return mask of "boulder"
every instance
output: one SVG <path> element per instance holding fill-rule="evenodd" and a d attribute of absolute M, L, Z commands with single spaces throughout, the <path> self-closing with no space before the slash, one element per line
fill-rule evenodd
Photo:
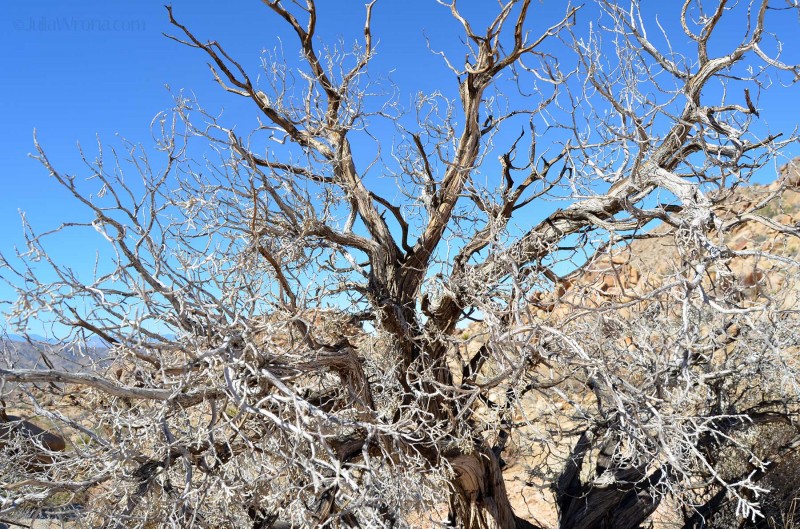
<path fill-rule="evenodd" d="M 56 434 L 49 432 L 29 421 L 20 417 L 4 413 L 0 413 L 0 448 L 4 448 L 12 437 L 20 436 L 34 446 L 43 450 L 36 456 L 34 466 L 49 464 L 53 460 L 47 452 L 60 452 L 65 450 L 66 444 L 64 438 Z"/>

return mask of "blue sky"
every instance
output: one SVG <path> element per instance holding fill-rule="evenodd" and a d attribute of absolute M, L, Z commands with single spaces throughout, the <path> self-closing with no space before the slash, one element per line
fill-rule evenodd
<path fill-rule="evenodd" d="M 0 173 L 0 253 L 9 254 L 23 242 L 19 211 L 25 211 L 29 220 L 42 231 L 76 215 L 76 208 L 37 162 L 27 156 L 33 149 L 33 128 L 51 160 L 59 168 L 80 174 L 81 163 L 76 146 L 78 142 L 93 156 L 98 136 L 104 144 L 114 144 L 117 133 L 134 142 L 148 143 L 151 118 L 172 106 L 172 92 L 191 91 L 210 109 L 224 109 L 236 118 L 253 119 L 241 103 L 220 91 L 212 79 L 202 54 L 163 37 L 162 33 L 175 33 L 169 25 L 164 7 L 158 2 L 82 1 L 39 0 L 28 2 L 5 2 L 0 26 L 0 70 L 5 78 L 0 85 L 0 98 L 4 103 L 5 125 L 0 128 L 0 153 L 3 163 Z M 459 43 L 458 29 L 443 7 L 430 0 L 384 0 L 375 7 L 373 31 L 379 41 L 374 73 L 391 77 L 403 94 L 401 102 L 408 103 L 408 94 L 445 87 L 453 96 L 456 83 L 439 58 L 427 51 L 426 36 L 436 49 L 451 49 Z M 257 71 L 261 52 L 274 47 L 281 36 L 287 50 L 293 50 L 294 42 L 275 15 L 257 0 L 220 2 L 178 0 L 173 3 L 175 16 L 202 40 L 216 39 L 251 72 Z M 341 35 L 348 42 L 360 36 L 364 10 L 362 1 L 320 0 L 320 35 L 329 40 Z M 771 130 L 792 130 L 800 121 L 797 88 L 769 90 L 762 99 L 762 117 Z M 98 241 L 89 238 L 72 240 L 52 249 L 57 257 L 75 261 L 77 267 L 88 267 Z M 535 30 L 549 25 L 563 14 L 565 1 L 534 2 L 531 24 Z M 488 0 L 468 0 L 461 3 L 476 27 L 495 12 L 496 3 Z M 790 12 L 775 18 L 772 29 L 786 35 L 798 35 L 798 14 Z M 9 298 L 9 290 L 0 285 L 0 300 Z M 797 48 L 789 45 L 789 54 L 797 57 Z M 787 155 L 800 153 L 795 147 Z"/>
<path fill-rule="evenodd" d="M 39 0 L 31 2 L 6 2 L 3 7 L 0 63 L 5 79 L 0 85 L 0 96 L 5 103 L 5 126 L 0 129 L 0 154 L 4 163 L 0 175 L 4 192 L 0 201 L 0 251 L 4 252 L 22 241 L 18 210 L 23 209 L 38 228 L 52 227 L 70 215 L 72 205 L 39 164 L 27 156 L 33 149 L 34 128 L 51 161 L 67 171 L 79 171 L 81 166 L 76 146 L 78 142 L 90 153 L 95 151 L 98 136 L 104 144 L 114 144 L 117 133 L 135 142 L 148 142 L 152 117 L 171 107 L 171 91 L 190 90 L 209 108 L 234 107 L 241 102 L 221 92 L 212 80 L 203 54 L 165 38 L 162 33 L 175 33 L 160 2 L 81 1 L 75 2 Z M 383 71 L 395 70 L 391 77 L 410 93 L 435 89 L 445 74 L 441 60 L 427 52 L 423 30 L 434 40 L 441 36 L 442 22 L 424 23 L 433 13 L 443 14 L 447 11 L 430 0 L 389 1 L 375 9 L 374 31 L 380 40 L 379 50 Z M 275 16 L 257 0 L 224 2 L 173 2 L 175 16 L 203 39 L 217 39 L 252 72 L 258 68 L 261 51 L 276 46 L 276 34 L 281 34 L 288 50 L 293 42 Z M 364 9 L 361 1 L 321 2 L 321 33 L 328 38 L 340 35 L 350 39 L 360 36 Z M 451 77 L 444 82 L 456 86 Z M 449 30 L 454 25 L 445 19 Z"/>

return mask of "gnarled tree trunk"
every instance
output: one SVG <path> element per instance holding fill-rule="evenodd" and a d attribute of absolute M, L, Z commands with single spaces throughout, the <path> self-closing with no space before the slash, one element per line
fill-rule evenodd
<path fill-rule="evenodd" d="M 451 519 L 455 526 L 466 529 L 537 529 L 534 525 L 517 517 L 513 512 L 504 483 L 499 459 L 492 450 L 484 449 L 465 455 L 460 455 L 449 461 L 456 474 L 450 505 Z"/>
<path fill-rule="evenodd" d="M 581 473 L 585 457 L 592 447 L 593 434 L 587 431 L 582 434 L 575 446 L 556 485 L 557 502 L 559 510 L 559 529 L 636 529 L 653 513 L 660 503 L 660 496 L 652 494 L 652 488 L 661 478 L 661 469 L 647 477 L 641 468 L 634 466 L 617 466 L 610 462 L 610 458 L 598 457 L 598 466 L 595 470 L 595 475 L 607 474 L 607 478 L 602 485 L 590 480 L 581 482 Z M 608 468 L 600 467 L 603 461 L 609 462 Z"/>

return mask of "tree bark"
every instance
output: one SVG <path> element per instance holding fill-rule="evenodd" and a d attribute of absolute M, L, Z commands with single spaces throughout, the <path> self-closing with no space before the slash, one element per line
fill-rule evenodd
<path fill-rule="evenodd" d="M 635 529 L 641 526 L 659 505 L 661 497 L 652 493 L 652 487 L 660 481 L 662 473 L 660 469 L 647 477 L 641 468 L 633 466 L 624 466 L 595 469 L 597 474 L 609 472 L 613 477 L 608 484 L 600 485 L 591 481 L 581 482 L 581 471 L 585 457 L 592 447 L 593 435 L 589 432 L 584 432 L 576 444 L 556 485 L 557 503 L 559 510 L 559 529 Z"/>
<path fill-rule="evenodd" d="M 513 511 L 506 490 L 498 457 L 490 450 L 484 449 L 472 453 L 455 457 L 450 462 L 456 474 L 450 505 L 451 519 L 455 526 L 464 529 L 540 529 L 532 524 L 516 516 Z"/>

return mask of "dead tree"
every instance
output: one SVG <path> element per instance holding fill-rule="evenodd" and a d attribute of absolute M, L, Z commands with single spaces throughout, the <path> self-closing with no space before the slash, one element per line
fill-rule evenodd
<path fill-rule="evenodd" d="M 251 133 L 204 110 L 200 103 L 178 95 L 174 111 L 153 121 L 161 165 L 134 143 L 87 162 L 88 181 L 58 171 L 37 143 L 38 158 L 59 184 L 94 216 L 42 237 L 28 230 L 28 252 L 3 260 L 5 280 L 18 286 L 19 299 L 8 316 L 18 324 L 49 317 L 75 342 L 92 335 L 107 342 L 116 364 L 105 371 L 0 369 L 3 383 L 24 389 L 32 406 L 84 440 L 55 464 L 32 475 L 6 470 L 0 515 L 68 496 L 87 495 L 86 520 L 103 526 L 296 527 L 532 527 L 512 509 L 503 475 L 505 458 L 517 457 L 552 484 L 563 529 L 638 528 L 664 500 L 691 516 L 714 516 L 717 493 L 743 517 L 759 516 L 760 473 L 768 471 L 773 452 L 764 453 L 751 441 L 760 428 L 796 424 L 800 382 L 797 363 L 796 260 L 783 249 L 734 249 L 729 235 L 749 221 L 794 239 L 798 229 L 759 214 L 782 187 L 745 206 L 730 207 L 734 194 L 796 138 L 768 132 L 758 122 L 770 80 L 796 81 L 799 67 L 783 63 L 766 25 L 768 0 L 711 6 L 688 0 L 662 25 L 637 2 L 596 1 L 544 23 L 530 0 L 502 1 L 488 26 L 476 29 L 454 0 L 438 2 L 462 29 L 466 59 L 440 54 L 458 89 L 420 95 L 406 110 L 366 72 L 380 59 L 370 21 L 377 1 L 367 4 L 363 34 L 353 48 L 320 42 L 315 2 L 264 1 L 274 21 L 290 28 L 297 40 L 266 54 L 258 74 L 226 52 L 224 44 L 196 34 L 168 7 L 175 40 L 203 54 L 222 89 L 251 103 L 259 121 Z M 112 251 L 88 283 L 48 256 L 46 240 L 78 229 L 100 232 Z M 632 287 L 620 274 L 621 256 L 638 241 L 658 241 L 663 264 Z M 42 392 L 81 386 L 94 404 L 92 416 L 76 419 L 41 405 Z M 774 265 L 780 285 L 747 297 L 734 269 L 742 262 Z M 738 458 L 746 468 L 726 468 L 719 454 Z M 123 169 L 141 174 L 141 184 L 122 179 Z M 789 6 L 775 16 L 796 16 Z"/>

